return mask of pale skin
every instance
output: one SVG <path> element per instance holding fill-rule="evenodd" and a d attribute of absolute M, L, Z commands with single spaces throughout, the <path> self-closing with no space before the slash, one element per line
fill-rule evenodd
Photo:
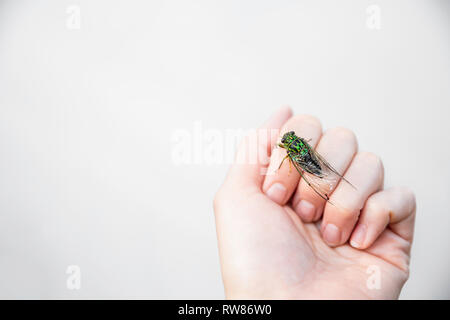
<path fill-rule="evenodd" d="M 408 276 L 410 253 L 413 236 L 416 206 L 414 194 L 407 187 L 383 188 L 384 170 L 381 160 L 375 155 L 367 152 L 358 152 L 356 136 L 349 129 L 337 128 L 323 132 L 319 120 L 312 116 L 304 115 L 293 116 L 290 108 L 282 107 L 259 129 L 257 134 L 245 138 L 239 147 L 236 159 L 214 200 L 214 207 L 222 274 L 226 297 L 230 299 L 397 299 Z M 276 146 L 282 135 L 291 130 L 305 139 L 336 169 L 358 189 L 356 190 L 342 181 L 330 189 L 330 201 L 339 205 L 331 205 L 315 193 L 289 164 L 287 160 L 278 168 L 287 151 Z"/>

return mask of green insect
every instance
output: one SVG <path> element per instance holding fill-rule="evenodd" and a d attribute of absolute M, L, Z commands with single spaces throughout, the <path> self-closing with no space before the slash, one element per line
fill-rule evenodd
<path fill-rule="evenodd" d="M 296 169 L 300 175 L 311 188 L 321 197 L 325 200 L 331 203 L 329 196 L 330 191 L 336 186 L 340 179 L 341 179 L 356 189 L 351 183 L 347 180 L 336 170 L 317 152 L 308 144 L 309 141 L 295 135 L 295 131 L 291 131 L 284 134 L 278 146 L 282 148 L 286 149 L 287 155 L 282 161 L 279 167 L 280 168 L 285 160 L 288 159 Z"/>

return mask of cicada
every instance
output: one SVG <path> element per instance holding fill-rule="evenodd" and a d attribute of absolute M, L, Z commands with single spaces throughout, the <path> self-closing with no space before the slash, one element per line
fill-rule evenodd
<path fill-rule="evenodd" d="M 295 131 L 291 131 L 284 134 L 278 146 L 285 149 L 287 154 L 280 164 L 279 169 L 287 158 L 288 159 L 308 185 L 323 199 L 331 203 L 330 201 L 329 194 L 338 183 L 341 180 L 347 183 L 355 189 L 357 189 L 335 169 L 316 151 L 308 144 L 309 140 L 296 136 Z"/>

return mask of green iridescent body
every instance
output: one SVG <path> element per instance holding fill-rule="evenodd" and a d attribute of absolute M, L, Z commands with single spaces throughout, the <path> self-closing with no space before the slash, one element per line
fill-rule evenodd
<path fill-rule="evenodd" d="M 306 183 L 320 196 L 329 202 L 329 194 L 332 188 L 336 186 L 340 179 L 348 183 L 353 187 L 355 187 L 349 182 L 338 172 L 319 154 L 308 144 L 309 141 L 295 135 L 295 132 L 291 131 L 284 134 L 279 145 L 281 147 L 285 149 L 287 154 L 281 163 L 280 167 L 286 159 L 289 159 Z M 308 175 L 308 178 L 305 173 L 305 171 Z"/>

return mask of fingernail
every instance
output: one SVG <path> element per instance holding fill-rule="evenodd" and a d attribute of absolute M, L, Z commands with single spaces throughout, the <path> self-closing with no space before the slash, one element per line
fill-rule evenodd
<path fill-rule="evenodd" d="M 315 206 L 309 202 L 305 200 L 300 200 L 296 207 L 296 211 L 305 222 L 309 222 L 313 220 L 316 210 L 315 211 Z"/>
<path fill-rule="evenodd" d="M 366 226 L 363 224 L 358 224 L 352 235 L 350 243 L 351 245 L 352 246 L 356 248 L 360 248 L 363 246 L 366 234 Z"/>
<path fill-rule="evenodd" d="M 266 194 L 270 199 L 279 204 L 283 204 L 287 191 L 287 189 L 280 183 L 275 183 L 267 190 Z"/>
<path fill-rule="evenodd" d="M 328 223 L 325 228 L 323 234 L 324 240 L 330 245 L 338 245 L 340 241 L 341 235 L 341 233 L 338 227 L 333 224 L 329 223 Z"/>

